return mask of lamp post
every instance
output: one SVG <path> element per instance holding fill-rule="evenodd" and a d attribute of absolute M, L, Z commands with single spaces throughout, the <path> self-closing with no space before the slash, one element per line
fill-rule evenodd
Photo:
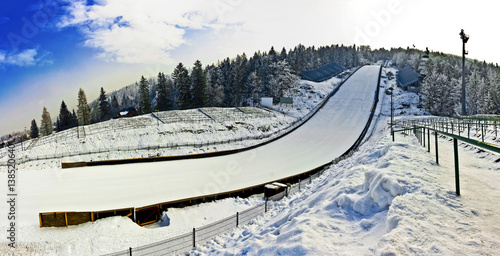
<path fill-rule="evenodd" d="M 465 55 L 469 54 L 468 53 L 465 49 L 465 45 L 468 41 L 469 39 L 469 35 L 465 34 L 463 29 L 461 29 L 460 36 L 462 40 L 463 44 L 462 57 L 462 115 L 465 116 L 466 114 L 466 101 L 465 82 Z"/>

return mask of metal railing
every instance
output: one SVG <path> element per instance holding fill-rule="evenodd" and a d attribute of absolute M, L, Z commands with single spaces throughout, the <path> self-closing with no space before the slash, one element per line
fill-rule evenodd
<path fill-rule="evenodd" d="M 444 124 L 443 118 L 436 118 L 432 119 L 428 118 L 429 119 L 418 119 L 401 121 L 396 123 L 401 129 L 393 130 L 393 139 L 394 137 L 394 133 L 402 132 L 406 134 L 410 132 L 416 136 L 420 144 L 427 148 L 428 152 L 430 152 L 431 142 L 431 132 L 434 136 L 436 163 L 439 164 L 439 148 L 438 135 L 440 135 L 452 138 L 453 142 L 455 177 L 456 194 L 460 195 L 459 161 L 458 146 L 458 140 L 468 144 L 487 150 L 497 153 L 500 153 L 500 146 L 493 144 L 484 141 L 484 132 L 481 136 L 483 141 L 475 140 L 470 138 L 470 132 L 467 137 L 462 136 L 460 130 L 460 124 L 464 128 L 465 124 L 469 124 L 468 122 L 464 123 L 460 123 L 456 130 L 448 130 Z M 482 131 L 485 124 L 492 125 L 497 125 L 496 123 L 492 124 L 488 124 L 489 120 L 483 120 L 477 119 Z M 450 118 L 445 120 L 451 120 L 450 124 L 453 124 L 457 119 Z"/>

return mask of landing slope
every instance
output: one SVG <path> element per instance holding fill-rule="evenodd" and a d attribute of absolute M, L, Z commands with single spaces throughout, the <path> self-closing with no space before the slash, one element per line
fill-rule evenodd
<path fill-rule="evenodd" d="M 356 141 L 368 121 L 377 85 L 379 66 L 365 66 L 352 75 L 339 90 L 317 114 L 297 130 L 274 142 L 258 148 L 244 152 L 220 157 L 152 163 L 144 163 L 110 166 L 103 166 L 47 171 L 27 171 L 19 173 L 19 221 L 24 224 L 38 224 L 38 212 L 69 211 L 93 211 L 131 207 L 138 207 L 152 204 L 226 192 L 257 185 L 302 173 L 327 163 L 344 153 Z"/>

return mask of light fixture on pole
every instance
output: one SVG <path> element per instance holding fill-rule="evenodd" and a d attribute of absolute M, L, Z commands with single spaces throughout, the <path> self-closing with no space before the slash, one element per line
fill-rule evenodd
<path fill-rule="evenodd" d="M 463 44 L 462 57 L 462 115 L 465 116 L 466 114 L 466 101 L 465 82 L 465 55 L 469 54 L 468 53 L 465 49 L 465 45 L 468 41 L 469 39 L 469 35 L 465 34 L 463 29 L 461 29 L 461 31 L 459 35 L 462 40 Z"/>

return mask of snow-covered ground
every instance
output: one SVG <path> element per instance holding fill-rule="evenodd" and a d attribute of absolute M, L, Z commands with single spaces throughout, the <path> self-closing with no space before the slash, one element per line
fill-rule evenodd
<path fill-rule="evenodd" d="M 440 137 L 439 146 L 440 165 L 435 164 L 434 147 L 429 154 L 414 136 L 396 135 L 396 142 L 392 142 L 388 125 L 390 97 L 384 96 L 381 101 L 383 105 L 382 113 L 375 120 L 372 135 L 352 157 L 333 165 L 311 184 L 297 193 L 277 203 L 276 207 L 250 224 L 236 229 L 192 251 L 193 255 L 497 255 L 500 250 L 500 205 L 500 164 L 495 162 L 500 156 L 493 153 L 480 151 L 464 144 L 460 148 L 461 197 L 455 195 L 452 142 Z M 161 222 L 147 227 L 139 227 L 128 218 L 114 217 L 67 228 L 40 228 L 35 225 L 21 226 L 18 235 L 18 251 L 8 250 L 4 239 L 0 241 L 0 251 L 2 255 L 99 255 L 155 242 L 183 233 L 189 232 L 191 228 L 210 223 L 262 202 L 261 195 L 246 199 L 226 199 L 211 203 L 180 209 L 170 209 L 164 215 Z M 414 94 L 401 92 L 401 97 L 412 98 Z"/>
<path fill-rule="evenodd" d="M 479 151 L 465 145 L 460 146 L 461 197 L 455 194 L 453 153 L 452 142 L 445 138 L 440 138 L 439 145 L 440 165 L 435 164 L 435 156 L 420 145 L 414 136 L 396 135 L 396 142 L 392 142 L 388 121 L 390 97 L 386 97 L 381 119 L 374 135 L 351 157 L 333 166 L 304 190 L 279 202 L 277 207 L 258 219 L 251 225 L 239 228 L 193 251 L 193 255 L 497 255 L 500 250 L 500 205 L 500 164 L 494 161 L 500 156 L 489 152 Z"/>
<path fill-rule="evenodd" d="M 279 105 L 272 106 L 270 111 L 261 109 L 239 108 L 243 110 L 250 109 L 253 113 L 245 114 L 241 111 L 234 108 L 211 108 L 201 109 L 208 113 L 214 113 L 214 120 L 210 119 L 197 109 L 154 113 L 167 122 L 162 123 L 150 114 L 131 118 L 115 119 L 100 123 L 86 126 L 82 129 L 75 128 L 41 138 L 25 151 L 18 151 L 17 156 L 20 170 L 39 170 L 60 168 L 62 162 L 94 161 L 116 159 L 156 156 L 186 155 L 190 154 L 212 152 L 249 147 L 274 138 L 290 129 L 292 124 L 309 113 L 342 81 L 336 77 L 326 81 L 319 83 L 302 80 L 297 83 L 295 87 L 286 92 L 286 96 L 293 97 L 294 101 L 293 106 Z M 6 148 L 0 150 L 0 165 L 4 165 L 7 160 Z M 173 117 L 181 118 L 185 122 L 172 122 Z M 25 147 L 31 144 L 31 140 L 23 143 Z M 29 161 L 24 160 L 29 157 Z"/>

